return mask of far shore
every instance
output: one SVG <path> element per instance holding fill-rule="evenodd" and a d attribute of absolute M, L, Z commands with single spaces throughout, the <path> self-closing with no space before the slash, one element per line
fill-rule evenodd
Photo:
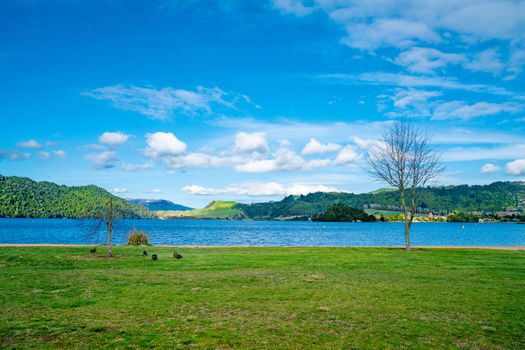
<path fill-rule="evenodd" d="M 374 248 L 397 249 L 404 249 L 404 246 L 237 246 L 225 246 L 203 245 L 154 245 L 155 248 L 232 248 Z M 497 250 L 520 251 L 525 250 L 525 246 L 411 246 L 412 249 L 480 249 Z M 91 247 L 94 245 L 82 244 L 38 244 L 32 243 L 28 244 L 8 243 L 1 243 L 0 247 Z M 117 247 L 125 245 L 113 245 Z"/>

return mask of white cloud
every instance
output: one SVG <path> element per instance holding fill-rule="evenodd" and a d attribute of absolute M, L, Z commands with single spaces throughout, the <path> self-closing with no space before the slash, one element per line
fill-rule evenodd
<path fill-rule="evenodd" d="M 387 48 L 406 49 L 424 45 L 431 51 L 417 53 L 409 51 L 400 55 L 396 63 L 407 67 L 411 72 L 428 74 L 449 64 L 460 64 L 465 69 L 499 75 L 505 73 L 504 80 L 514 79 L 522 70 L 525 63 L 525 1 L 491 0 L 427 1 L 409 0 L 405 1 L 389 0 L 369 0 L 365 1 L 353 0 L 322 0 L 284 1 L 282 6 L 277 6 L 280 10 L 299 16 L 303 16 L 317 10 L 326 12 L 329 18 L 341 27 L 347 33 L 340 42 L 353 48 L 373 52 Z M 476 53 L 480 43 L 498 47 L 503 52 L 509 52 L 506 60 L 501 60 L 493 48 Z M 457 54 L 443 55 L 439 47 L 443 47 L 459 52 L 469 51 L 468 58 Z M 294 6 L 285 6 L 288 2 Z M 393 56 L 389 51 L 387 57 Z"/>
<path fill-rule="evenodd" d="M 309 142 L 306 144 L 301 153 L 305 155 L 314 154 L 319 154 L 331 152 L 334 152 L 342 148 L 340 145 L 335 143 L 326 143 L 324 144 L 320 142 L 316 139 L 315 138 L 311 138 Z"/>
<path fill-rule="evenodd" d="M 236 102 L 243 101 L 250 104 L 249 96 L 237 94 L 224 91 L 217 87 L 209 88 L 198 86 L 195 91 L 182 89 L 176 89 L 169 87 L 158 89 L 147 87 L 116 85 L 106 87 L 98 88 L 82 94 L 96 99 L 110 102 L 112 106 L 119 109 L 133 111 L 142 114 L 151 118 L 163 120 L 171 118 L 174 113 L 177 112 L 188 115 L 194 115 L 199 112 L 212 113 L 212 106 L 220 106 L 231 109 L 236 109 Z"/>
<path fill-rule="evenodd" d="M 351 145 L 348 145 L 342 149 L 338 154 L 334 161 L 334 164 L 339 165 L 346 165 L 352 163 L 353 163 L 359 159 L 359 156 Z"/>
<path fill-rule="evenodd" d="M 4 159 L 13 160 L 20 160 L 29 159 L 32 155 L 29 153 L 20 152 L 16 150 L 2 149 L 0 149 L 0 160 Z"/>
<path fill-rule="evenodd" d="M 251 173 L 261 173 L 279 171 L 290 171 L 304 169 L 307 164 L 305 160 L 289 148 L 286 146 L 281 146 L 275 153 L 275 157 L 272 159 L 252 159 L 244 163 L 236 165 L 235 169 L 240 172 Z"/>
<path fill-rule="evenodd" d="M 37 149 L 42 148 L 42 145 L 40 143 L 33 139 L 31 139 L 26 141 L 20 142 L 17 145 L 17 146 L 23 148 Z"/>
<path fill-rule="evenodd" d="M 67 152 L 63 150 L 56 150 L 52 152 L 54 153 L 53 154 L 57 157 L 61 159 L 63 159 L 67 156 Z"/>
<path fill-rule="evenodd" d="M 129 191 L 125 188 L 123 188 L 115 187 L 115 188 L 111 190 L 111 192 L 116 193 L 126 193 Z"/>
<path fill-rule="evenodd" d="M 250 133 L 242 132 L 238 132 L 235 137 L 235 151 L 240 153 L 253 152 L 257 152 L 265 154 L 269 151 L 268 143 L 265 137 L 265 133 L 260 132 Z"/>
<path fill-rule="evenodd" d="M 158 157 L 175 155 L 179 155 L 186 152 L 187 146 L 184 142 L 178 139 L 173 133 L 169 132 L 157 132 L 155 133 L 146 134 L 147 146 L 145 151 L 145 155 L 149 157 Z"/>
<path fill-rule="evenodd" d="M 477 54 L 475 58 L 468 62 L 464 63 L 464 67 L 468 69 L 473 71 L 486 72 L 491 73 L 495 75 L 499 74 L 505 67 L 503 63 L 500 58 L 496 49 L 487 49 Z"/>
<path fill-rule="evenodd" d="M 342 192 L 334 187 L 323 185 L 316 185 L 300 183 L 294 183 L 286 185 L 275 182 L 263 183 L 257 182 L 238 185 L 232 185 L 225 188 L 208 188 L 196 185 L 184 186 L 181 191 L 194 195 L 231 195 L 254 196 L 271 196 L 304 195 L 315 192 Z"/>
<path fill-rule="evenodd" d="M 91 162 L 93 166 L 97 169 L 106 169 L 113 168 L 118 161 L 118 157 L 116 151 L 104 151 L 104 152 L 88 154 L 85 158 Z"/>
<path fill-rule="evenodd" d="M 514 175 L 525 175 L 525 158 L 521 159 L 517 159 L 513 161 L 506 164 L 506 167 L 507 173 Z"/>
<path fill-rule="evenodd" d="M 450 64 L 458 64 L 464 61 L 465 57 L 461 54 L 449 53 L 445 53 L 439 50 L 432 48 L 427 48 L 415 47 L 403 52 L 393 61 L 398 65 L 406 67 L 408 71 L 412 73 L 433 74 L 437 69 L 442 68 Z"/>
<path fill-rule="evenodd" d="M 104 132 L 103 134 L 99 136 L 98 141 L 103 144 L 110 146 L 119 146 L 127 142 L 130 136 L 121 132 Z"/>
<path fill-rule="evenodd" d="M 497 172 L 501 170 L 501 168 L 491 163 L 485 163 L 481 168 L 481 173 L 493 173 Z"/>
<path fill-rule="evenodd" d="M 160 189 L 155 188 L 151 190 L 151 193 L 160 193 L 163 191 Z"/>
<path fill-rule="evenodd" d="M 384 148 L 385 144 L 383 142 L 376 139 L 363 139 L 357 136 L 352 136 L 351 139 L 357 146 L 363 150 L 380 149 Z"/>
<path fill-rule="evenodd" d="M 438 91 L 414 90 L 415 89 L 398 89 L 395 95 L 391 97 L 391 99 L 395 108 L 405 109 L 409 108 L 416 109 L 418 117 L 425 117 L 431 115 L 431 104 L 428 103 L 428 100 L 436 97 L 441 96 L 442 93 Z"/>
<path fill-rule="evenodd" d="M 188 168 L 212 168 L 224 166 L 230 163 L 231 159 L 227 157 L 222 157 L 214 155 L 203 153 L 195 152 L 197 153 L 190 153 L 186 155 L 174 156 L 169 156 L 164 158 L 164 161 L 168 169 L 172 170 Z"/>
<path fill-rule="evenodd" d="M 522 44 L 521 47 L 515 47 L 511 49 L 510 58 L 508 64 L 507 70 L 509 75 L 504 78 L 504 80 L 509 80 L 513 79 L 522 72 L 522 68 L 525 64 L 525 44 Z"/>
<path fill-rule="evenodd" d="M 457 39 L 470 44 L 473 40 L 484 41 L 495 39 L 518 41 L 523 38 L 525 17 L 525 3 L 521 1 L 494 0 L 490 1 L 459 0 L 453 1 L 427 1 L 409 0 L 405 1 L 389 0 L 370 0 L 366 1 L 354 0 L 343 1 L 339 0 L 316 0 L 310 7 L 323 10 L 328 13 L 331 19 L 342 26 L 348 31 L 358 25 L 363 27 L 356 30 L 355 34 L 349 33 L 348 44 L 354 47 L 361 47 L 363 39 L 355 42 L 351 39 L 359 34 L 372 42 L 368 45 L 373 47 L 384 46 L 399 46 L 400 43 L 420 41 L 427 41 L 436 42 L 439 38 L 437 32 L 446 32 L 450 35 L 456 35 Z M 304 6 L 307 1 L 298 2 Z M 287 12 L 294 13 L 293 7 Z M 280 10 L 287 10 L 283 5 Z M 395 22 L 386 26 L 384 23 Z M 420 21 L 424 19 L 424 26 Z"/>
<path fill-rule="evenodd" d="M 422 22 L 399 19 L 378 19 L 369 24 L 357 23 L 353 22 L 346 24 L 347 37 L 342 40 L 343 43 L 353 48 L 373 51 L 381 47 L 390 46 L 400 48 L 412 46 L 419 42 L 434 43 L 441 41 L 439 35 Z"/>

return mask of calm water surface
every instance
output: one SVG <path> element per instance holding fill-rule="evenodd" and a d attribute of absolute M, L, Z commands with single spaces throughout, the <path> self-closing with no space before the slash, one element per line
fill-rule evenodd
<path fill-rule="evenodd" d="M 256 221 L 174 220 L 170 221 L 156 220 L 121 220 L 114 223 L 114 243 L 120 244 L 125 243 L 129 231 L 134 227 L 146 231 L 150 237 L 151 243 L 157 245 L 192 245 L 295 246 L 369 246 L 404 245 L 403 223 L 335 223 Z M 43 243 L 66 244 L 94 244 L 98 241 L 104 244 L 106 237 L 105 224 L 95 220 L 75 219 L 0 219 L 0 243 Z M 414 223 L 412 231 L 412 245 L 457 245 L 468 246 L 485 245 L 504 246 L 525 245 L 525 225 L 511 224 L 496 224 Z"/>

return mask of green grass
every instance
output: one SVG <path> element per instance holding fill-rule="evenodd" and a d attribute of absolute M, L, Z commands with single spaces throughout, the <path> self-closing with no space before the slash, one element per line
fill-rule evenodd
<path fill-rule="evenodd" d="M 158 217 L 163 219 L 178 218 L 214 219 L 241 218 L 245 216 L 241 209 L 235 208 L 235 206 L 239 203 L 231 201 L 213 201 L 204 208 L 182 211 L 169 210 L 167 211 L 156 211 L 155 213 Z"/>
<path fill-rule="evenodd" d="M 150 252 L 160 254 L 157 263 L 142 255 L 142 247 L 114 247 L 117 258 L 92 257 L 84 247 L 1 247 L 0 252 L 0 348 L 186 348 L 223 349 L 235 348 L 296 349 L 389 349 L 521 349 L 525 348 L 525 251 L 511 251 L 420 249 L 407 253 L 400 249 L 370 248 L 179 248 L 183 260 L 172 259 L 174 249 L 147 247 Z"/>

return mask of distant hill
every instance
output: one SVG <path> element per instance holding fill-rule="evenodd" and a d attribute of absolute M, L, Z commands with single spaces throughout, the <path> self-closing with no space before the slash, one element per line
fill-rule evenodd
<path fill-rule="evenodd" d="M 158 217 L 162 219 L 245 219 L 246 217 L 242 210 L 238 208 L 238 203 L 231 201 L 212 201 L 205 207 L 201 209 L 186 210 L 182 211 L 172 210 L 155 212 Z"/>
<path fill-rule="evenodd" d="M 170 201 L 161 199 L 128 199 L 129 202 L 140 205 L 144 206 L 150 210 L 155 211 L 164 210 L 162 211 L 168 210 L 185 211 L 194 209 L 189 207 L 174 203 Z"/>
<path fill-rule="evenodd" d="M 420 198 L 418 202 L 419 212 L 426 212 L 430 210 L 436 213 L 444 213 L 456 210 L 463 211 L 477 211 L 494 212 L 510 210 L 525 210 L 525 182 L 496 182 L 489 185 L 468 185 L 437 187 L 428 187 L 420 190 Z M 301 217 L 307 217 L 319 214 L 325 211 L 334 203 L 339 203 L 351 206 L 355 208 L 366 208 L 368 212 L 387 210 L 395 211 L 399 210 L 399 191 L 389 189 L 360 194 L 344 193 L 330 193 L 320 192 L 297 196 L 289 196 L 278 202 L 272 202 L 248 204 L 239 204 L 235 207 L 241 210 L 249 219 L 273 219 Z"/>
<path fill-rule="evenodd" d="M 324 212 L 336 202 L 359 209 L 365 209 L 368 214 L 376 214 L 399 211 L 399 192 L 393 189 L 384 189 L 364 194 L 318 192 L 299 196 L 288 196 L 280 201 L 249 204 L 245 204 L 229 201 L 214 201 L 201 209 L 192 209 L 162 200 L 146 203 L 149 200 L 135 200 L 134 203 L 115 196 L 103 189 L 94 185 L 69 187 L 48 182 L 36 182 L 28 178 L 11 176 L 13 177 L 0 176 L 0 217 L 61 218 L 97 218 L 105 213 L 108 199 L 113 198 L 116 215 L 120 217 L 133 218 L 190 219 L 241 219 L 264 220 L 304 220 Z M 473 212 L 499 212 L 503 211 L 524 213 L 525 209 L 525 182 L 496 182 L 489 185 L 430 187 L 421 189 L 418 204 L 418 213 L 424 214 L 431 210 L 434 214 L 445 214 L 452 211 Z M 145 206 L 136 203 L 147 205 L 154 209 L 167 206 L 175 206 L 176 210 L 163 210 L 151 211 Z"/>
<path fill-rule="evenodd" d="M 153 214 L 145 207 L 131 203 L 121 198 L 115 196 L 103 189 L 94 185 L 70 187 L 49 182 L 36 182 L 26 177 L 8 177 L 0 175 L 0 217 L 7 218 L 23 217 L 34 218 L 99 218 L 106 212 L 109 198 L 113 198 L 114 213 L 116 217 L 125 218 L 152 218 Z"/>

